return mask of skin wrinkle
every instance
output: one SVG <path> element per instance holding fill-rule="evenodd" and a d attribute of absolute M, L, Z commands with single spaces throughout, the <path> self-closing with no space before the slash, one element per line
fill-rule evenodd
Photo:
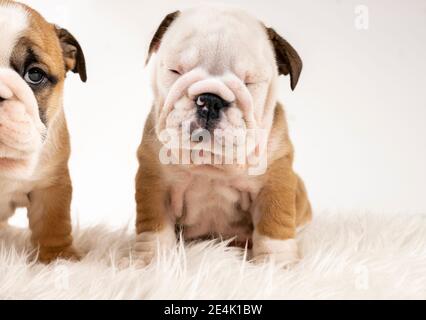
<path fill-rule="evenodd" d="M 0 71 L 0 80 L 4 85 L 9 87 L 10 91 L 26 106 L 26 110 L 29 114 L 33 116 L 37 114 L 38 104 L 36 99 L 33 93 L 30 88 L 17 73 L 10 69 L 6 69 L 2 68 Z"/>
<path fill-rule="evenodd" d="M 204 77 L 204 72 L 199 69 L 195 69 L 190 72 L 186 74 L 176 81 L 171 88 L 169 93 L 164 104 L 163 109 L 160 113 L 157 128 L 157 135 L 160 136 L 161 130 L 165 129 L 165 124 L 167 117 L 174 107 L 175 103 L 184 95 L 185 90 L 193 83 L 200 80 Z"/>
<path fill-rule="evenodd" d="M 69 135 L 63 110 L 63 91 L 66 72 L 71 71 L 67 66 L 79 65 L 73 72 L 81 72 L 82 79 L 86 79 L 84 57 L 74 38 L 66 31 L 46 22 L 42 16 L 27 6 L 6 0 L 0 0 L 0 18 L 6 27 L 0 30 L 0 38 L 15 23 L 13 14 L 4 15 L 4 8 L 13 8 L 12 13 L 24 12 L 26 19 L 24 28 L 15 34 L 15 40 L 7 57 L 0 57 L 6 59 L 8 63 L 2 63 L 0 67 L 0 95 L 7 96 L 0 108 L 0 123 L 4 122 L 4 126 L 0 128 L 0 157 L 4 156 L 11 160 L 0 161 L 0 223 L 11 216 L 16 208 L 23 207 L 27 209 L 32 242 L 39 261 L 48 263 L 60 258 L 75 260 L 80 257 L 72 245 L 70 208 L 72 195 L 72 186 L 68 168 L 70 149 Z M 37 67 L 45 72 L 48 80 L 39 86 L 27 84 L 23 79 L 28 68 Z M 26 142 L 29 135 L 38 140 Z M 0 49 L 9 44 L 1 42 Z M 20 149 L 25 144 L 25 153 Z M 30 159 L 25 162 L 18 159 Z M 34 126 L 38 132 L 34 133 Z"/>
<path fill-rule="evenodd" d="M 210 78 L 212 79 L 207 79 L 197 82 L 190 86 L 188 90 L 189 96 L 191 99 L 195 99 L 198 96 L 205 93 L 210 93 L 218 95 L 230 104 L 235 103 L 235 96 L 233 92 L 227 87 L 224 84 L 219 78 Z"/>
<path fill-rule="evenodd" d="M 40 120 L 39 115 L 37 102 L 32 92 L 28 86 L 17 73 L 9 69 L 0 69 L 0 81 L 3 85 L 8 87 L 12 93 L 12 96 L 16 97 L 16 101 L 9 99 L 4 102 L 0 112 L 4 115 L 1 122 L 3 127 L 0 133 L 0 137 L 3 137 L 2 143 L 12 149 L 16 149 L 29 154 L 38 150 L 41 146 L 42 138 L 45 134 L 46 128 Z"/>
<path fill-rule="evenodd" d="M 236 104 L 243 112 L 244 117 L 248 129 L 258 129 L 258 124 L 254 117 L 254 109 L 253 100 L 247 88 L 240 79 L 228 72 L 224 77 L 220 78 L 211 79 L 207 73 L 199 68 L 198 68 L 184 75 L 173 84 L 166 99 L 166 101 L 160 115 L 157 128 L 157 134 L 159 135 L 161 130 L 166 127 L 165 123 L 167 118 L 170 114 L 178 100 L 188 92 L 190 98 L 193 98 L 197 89 L 197 86 L 202 87 L 208 92 L 216 93 L 216 88 L 220 88 L 219 91 L 225 91 L 225 95 L 220 95 L 226 100 L 233 100 L 237 99 Z M 206 84 L 210 84 L 210 86 L 203 86 Z M 230 91 L 226 93 L 226 89 Z"/>
<path fill-rule="evenodd" d="M 151 250 L 154 239 L 165 249 L 170 245 L 170 232 L 164 242 L 162 233 L 173 228 L 177 222 L 183 226 L 185 240 L 211 235 L 226 238 L 236 236 L 239 241 L 254 240 L 253 259 L 277 258 L 279 262 L 290 263 L 299 258 L 295 238 L 297 226 L 303 225 L 310 221 L 312 214 L 307 193 L 302 181 L 293 170 L 293 148 L 288 135 L 287 123 L 282 105 L 277 102 L 277 83 L 279 74 L 288 61 L 280 60 L 291 47 L 282 41 L 272 43 L 263 24 L 239 10 L 207 5 L 181 12 L 167 31 L 162 27 L 164 39 L 153 39 L 158 55 L 153 74 L 155 102 L 153 110 L 146 124 L 144 136 L 137 154 L 140 166 L 136 180 L 137 230 L 138 235 L 146 234 L 138 244 L 138 257 L 147 264 L 155 254 Z M 170 115 L 169 127 L 179 129 L 178 122 L 193 120 L 190 110 L 194 109 L 195 103 L 187 97 L 199 93 L 183 86 L 181 93 L 172 92 L 175 88 L 172 81 L 179 81 L 164 71 L 164 65 L 160 62 L 175 59 L 176 53 L 196 45 L 200 51 L 197 67 L 203 69 L 207 77 L 199 81 L 218 79 L 235 95 L 235 102 L 224 114 L 217 127 L 222 130 L 231 129 L 235 127 L 260 129 L 265 132 L 266 138 L 261 148 L 252 148 L 260 155 L 259 160 L 267 159 L 266 172 L 252 176 L 249 165 L 227 164 L 214 164 L 197 166 L 193 164 L 163 165 L 157 157 L 164 144 L 151 134 L 152 128 L 160 126 L 158 114 L 164 111 Z M 293 75 L 300 74 L 301 61 L 291 61 Z M 215 86 L 200 85 L 200 91 L 218 91 Z M 165 107 L 161 102 L 172 94 L 174 98 L 167 101 L 175 105 Z M 241 113 L 230 114 L 230 110 L 237 110 Z M 298 59 L 297 55 L 291 55 L 289 59 Z M 275 51 L 284 53 L 277 58 Z M 238 117 L 244 125 L 239 125 Z M 161 199 L 171 199 L 167 203 Z M 215 35 L 224 35 L 220 39 Z"/>
<path fill-rule="evenodd" d="M 9 99 L 13 97 L 13 93 L 11 89 L 7 86 L 4 84 L 0 82 L 0 97 L 4 100 L 5 100 Z"/>
<path fill-rule="evenodd" d="M 228 73 L 225 77 L 225 82 L 227 86 L 231 88 L 235 95 L 238 101 L 237 105 L 242 109 L 243 113 L 248 129 L 257 129 L 258 127 L 256 120 L 254 118 L 254 106 L 253 99 L 250 93 L 247 88 L 239 78 L 232 74 Z"/>

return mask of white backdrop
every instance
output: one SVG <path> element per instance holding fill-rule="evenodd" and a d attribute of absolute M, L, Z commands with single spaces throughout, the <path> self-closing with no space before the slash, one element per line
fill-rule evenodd
<path fill-rule="evenodd" d="M 234 0 L 228 1 L 254 13 L 266 23 L 272 26 L 291 42 L 303 58 L 305 69 L 298 87 L 294 93 L 290 92 L 288 80 L 283 78 L 281 84 L 281 96 L 287 107 L 292 137 L 297 149 L 296 168 L 306 181 L 313 204 L 317 210 L 360 210 L 385 212 L 426 213 L 426 20 L 426 2 L 419 0 L 404 1 L 366 0 L 362 2 L 349 0 L 297 1 Z M 66 87 L 65 106 L 72 137 L 73 152 L 71 165 L 74 187 L 73 215 L 82 224 L 105 223 L 118 228 L 134 220 L 134 178 L 137 168 L 135 153 L 141 138 L 144 122 L 150 107 L 152 97 L 149 84 L 149 70 L 143 67 L 148 43 L 164 15 L 176 9 L 192 5 L 201 1 L 81 0 L 29 0 L 24 1 L 38 10 L 49 20 L 67 28 L 78 38 L 86 54 L 89 80 L 87 84 L 80 83 L 77 76 L 70 76 Z M 357 13 L 360 8 L 369 11 L 369 25 L 367 30 L 359 29 L 360 17 Z M 12 222 L 23 226 L 25 218 L 21 212 Z"/>

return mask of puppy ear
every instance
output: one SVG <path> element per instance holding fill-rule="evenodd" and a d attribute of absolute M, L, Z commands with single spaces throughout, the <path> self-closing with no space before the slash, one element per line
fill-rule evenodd
<path fill-rule="evenodd" d="M 87 81 L 86 65 L 83 51 L 80 45 L 73 35 L 67 30 L 59 27 L 55 26 L 57 35 L 61 44 L 66 71 L 71 71 L 79 74 L 82 81 L 85 82 Z"/>
<path fill-rule="evenodd" d="M 279 73 L 281 75 L 290 75 L 291 79 L 291 87 L 293 91 L 296 87 L 303 67 L 303 63 L 299 55 L 293 47 L 272 28 L 266 28 L 269 38 L 271 41 L 275 50 L 276 57 Z"/>
<path fill-rule="evenodd" d="M 153 53 L 155 53 L 159 48 L 163 37 L 166 32 L 170 26 L 180 14 L 180 11 L 176 11 L 167 15 L 163 20 L 157 30 L 150 44 L 148 55 L 146 62 L 147 65 Z"/>

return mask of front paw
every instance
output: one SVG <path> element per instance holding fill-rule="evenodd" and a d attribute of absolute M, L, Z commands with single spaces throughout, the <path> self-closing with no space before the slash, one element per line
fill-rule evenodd
<path fill-rule="evenodd" d="M 255 233 L 253 240 L 253 260 L 255 263 L 272 262 L 286 268 L 297 264 L 300 260 L 297 243 L 295 239 L 281 240 L 274 239 Z"/>
<path fill-rule="evenodd" d="M 130 266 L 134 266 L 138 268 L 142 268 L 147 266 L 158 256 L 165 253 L 171 249 L 176 245 L 176 234 L 171 228 L 167 228 L 160 232 L 145 232 L 140 234 L 136 236 L 136 241 L 132 249 L 131 257 L 126 257 L 122 259 L 119 263 L 119 268 L 125 268 Z"/>
<path fill-rule="evenodd" d="M 39 249 L 37 258 L 38 262 L 45 264 L 49 264 L 57 260 L 61 259 L 65 260 L 74 261 L 76 262 L 81 260 L 81 255 L 71 246 L 64 248 L 54 248 L 42 247 Z"/>

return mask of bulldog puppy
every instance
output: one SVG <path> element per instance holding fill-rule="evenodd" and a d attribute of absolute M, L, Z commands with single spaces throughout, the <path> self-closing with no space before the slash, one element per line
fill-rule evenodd
<path fill-rule="evenodd" d="M 137 223 L 137 238 L 133 253 L 139 264 L 148 264 L 156 254 L 176 244 L 176 230 L 180 230 L 185 239 L 190 240 L 218 237 L 233 240 L 238 244 L 252 243 L 252 254 L 255 261 L 273 260 L 286 266 L 299 260 L 296 238 L 296 230 L 311 220 L 311 209 L 303 182 L 293 170 L 293 147 L 290 140 L 283 106 L 277 102 L 277 84 L 280 75 L 290 75 L 292 89 L 296 88 L 302 68 L 302 61 L 295 49 L 277 33 L 249 15 L 235 8 L 204 6 L 170 14 L 163 20 L 150 45 L 148 61 L 156 53 L 152 79 L 155 102 L 146 124 L 144 135 L 138 153 L 140 166 L 136 179 Z"/>
<path fill-rule="evenodd" d="M 68 168 L 68 161 L 70 154 L 70 140 L 62 104 L 65 75 L 69 70 L 80 74 L 81 80 L 86 81 L 86 72 L 84 56 L 80 46 L 74 37 L 66 30 L 49 23 L 37 12 L 25 5 L 7 0 L 0 0 L 0 224 L 4 224 L 13 214 L 18 207 L 27 207 L 29 223 L 32 234 L 31 241 L 38 250 L 38 260 L 47 263 L 58 258 L 75 259 L 80 258 L 72 245 L 70 210 L 72 194 L 72 186 Z"/>

